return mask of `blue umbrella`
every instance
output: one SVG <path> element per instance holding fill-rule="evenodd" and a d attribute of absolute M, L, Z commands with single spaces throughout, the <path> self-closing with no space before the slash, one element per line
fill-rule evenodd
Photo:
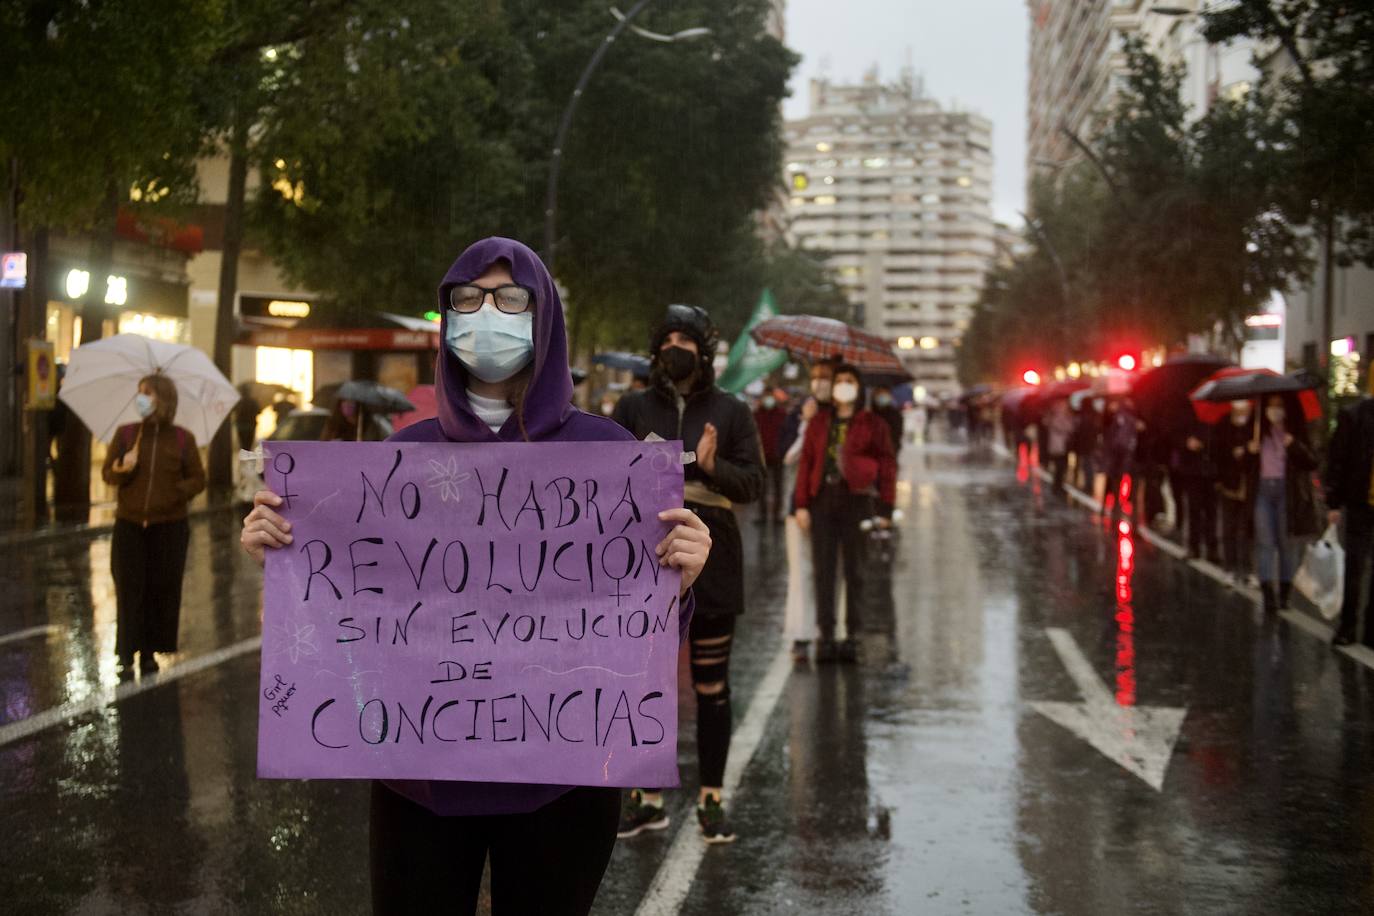
<path fill-rule="evenodd" d="M 592 359 L 592 363 L 614 369 L 630 371 L 638 378 L 647 378 L 650 372 L 650 359 L 646 356 L 620 351 L 610 351 L 595 355 Z"/>

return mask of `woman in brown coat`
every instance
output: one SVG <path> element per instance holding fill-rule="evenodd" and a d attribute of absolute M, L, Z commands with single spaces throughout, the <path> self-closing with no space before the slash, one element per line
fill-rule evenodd
<path fill-rule="evenodd" d="M 140 380 L 134 405 L 143 421 L 117 429 L 103 466 L 103 479 L 118 490 L 115 528 L 112 536 L 111 561 L 117 601 L 116 649 L 123 676 L 131 675 L 134 654 L 139 652 L 139 668 L 144 675 L 158 670 L 154 652 L 176 652 L 182 582 L 188 545 L 187 503 L 205 487 L 205 477 L 194 436 L 173 423 L 177 408 L 177 389 L 169 378 L 153 374 Z"/>

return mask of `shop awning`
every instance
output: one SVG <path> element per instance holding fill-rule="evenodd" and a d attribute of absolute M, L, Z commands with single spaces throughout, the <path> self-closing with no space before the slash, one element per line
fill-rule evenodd
<path fill-rule="evenodd" d="M 316 350 L 354 350 L 433 351 L 439 348 L 438 324 L 424 319 L 376 311 L 369 316 L 378 327 L 336 327 L 305 326 L 315 322 L 309 319 L 292 328 L 253 327 L 246 322 L 237 342 L 241 345 Z"/>

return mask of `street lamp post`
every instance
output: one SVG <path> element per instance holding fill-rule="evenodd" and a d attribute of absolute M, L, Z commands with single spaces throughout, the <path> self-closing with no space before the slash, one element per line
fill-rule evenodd
<path fill-rule="evenodd" d="M 584 69 L 563 112 L 556 134 L 551 154 L 546 197 L 544 261 L 549 271 L 553 274 L 556 246 L 557 195 L 564 145 L 573 117 L 587 84 L 612 44 L 627 27 L 648 39 L 668 43 L 710 34 L 708 28 L 692 28 L 669 35 L 654 32 L 631 25 L 632 20 L 654 0 L 639 0 L 627 13 L 621 14 L 616 8 L 611 11 L 617 22 L 599 45 Z"/>

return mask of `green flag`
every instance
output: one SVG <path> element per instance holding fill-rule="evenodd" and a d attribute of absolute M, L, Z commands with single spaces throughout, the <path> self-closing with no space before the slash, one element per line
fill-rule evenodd
<path fill-rule="evenodd" d="M 771 290 L 765 289 L 749 320 L 738 339 L 730 349 L 728 363 L 717 383 L 724 391 L 737 394 L 753 381 L 763 377 L 785 364 L 788 358 L 785 351 L 761 346 L 750 336 L 750 331 L 761 322 L 777 314 Z"/>

